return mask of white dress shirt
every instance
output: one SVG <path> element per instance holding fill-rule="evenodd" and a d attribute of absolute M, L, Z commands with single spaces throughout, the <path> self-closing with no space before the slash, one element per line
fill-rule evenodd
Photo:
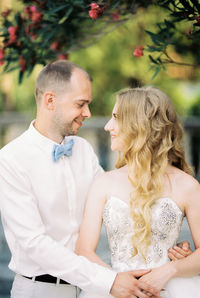
<path fill-rule="evenodd" d="M 95 175 L 102 171 L 92 147 L 82 138 L 75 136 L 66 137 L 64 142 L 70 139 L 75 139 L 71 157 L 63 156 L 57 162 L 53 162 L 52 153 L 54 142 L 39 133 L 32 124 L 27 131 L 0 150 L 0 208 L 5 235 L 12 255 L 9 268 L 19 274 L 31 277 L 44 274 L 50 274 L 78 286 L 86 291 L 108 294 L 115 278 L 117 273 L 89 261 L 84 257 L 73 254 L 83 214 L 85 201 L 89 187 Z"/>

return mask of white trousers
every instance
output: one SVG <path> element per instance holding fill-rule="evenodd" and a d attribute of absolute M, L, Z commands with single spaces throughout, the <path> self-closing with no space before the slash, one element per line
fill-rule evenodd
<path fill-rule="evenodd" d="M 75 286 L 66 284 L 57 284 L 42 282 L 32 280 L 24 277 L 20 275 L 16 275 L 14 279 L 14 280 L 11 291 L 11 298 L 77 298 L 80 292 L 79 288 Z"/>

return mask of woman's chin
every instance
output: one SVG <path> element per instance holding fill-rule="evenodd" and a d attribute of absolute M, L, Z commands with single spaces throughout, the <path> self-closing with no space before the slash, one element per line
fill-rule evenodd
<path fill-rule="evenodd" d="M 111 144 L 111 148 L 110 146 L 112 152 L 113 151 L 118 151 L 118 149 L 116 148 L 117 147 Z"/>

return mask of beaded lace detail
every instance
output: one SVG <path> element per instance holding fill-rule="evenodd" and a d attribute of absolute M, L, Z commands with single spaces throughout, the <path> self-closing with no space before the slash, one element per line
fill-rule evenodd
<path fill-rule="evenodd" d="M 183 213 L 172 199 L 168 198 L 159 198 L 152 207 L 151 244 L 148 248 L 146 263 L 141 255 L 132 256 L 132 247 L 131 238 L 134 234 L 132 218 L 130 214 L 130 209 L 128 204 L 120 199 L 112 196 L 107 201 L 104 208 L 103 217 L 103 221 L 107 232 L 111 255 L 111 261 L 113 269 L 117 271 L 124 271 L 137 269 L 154 268 L 160 266 L 168 261 L 168 257 L 167 253 L 169 248 L 173 247 L 177 242 L 180 232 L 183 217 Z"/>

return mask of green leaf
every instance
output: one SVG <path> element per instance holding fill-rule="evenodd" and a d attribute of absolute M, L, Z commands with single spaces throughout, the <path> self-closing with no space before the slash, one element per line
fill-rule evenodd
<path fill-rule="evenodd" d="M 158 64 L 162 64 L 162 61 L 159 56 L 157 59 L 157 61 L 160 63 Z"/>
<path fill-rule="evenodd" d="M 155 67 L 155 71 L 152 77 L 152 80 L 157 76 L 160 71 L 160 68 L 159 67 Z"/>
<path fill-rule="evenodd" d="M 160 64 L 150 55 L 148 55 L 150 60 L 155 64 Z"/>
<path fill-rule="evenodd" d="M 170 21 L 165 19 L 164 22 L 168 30 L 169 29 L 175 29 L 175 27 L 174 23 Z"/>
<path fill-rule="evenodd" d="M 49 14 L 53 14 L 59 12 L 59 11 L 64 9 L 64 8 L 68 7 L 68 4 L 63 5 L 59 6 L 54 9 L 49 11 Z"/>
<path fill-rule="evenodd" d="M 151 37 L 153 43 L 159 46 L 161 45 L 161 40 L 158 34 L 153 33 L 147 30 L 144 31 Z"/>
<path fill-rule="evenodd" d="M 24 73 L 25 72 L 20 71 L 19 74 L 18 78 L 18 82 L 20 85 L 23 79 Z"/>
<path fill-rule="evenodd" d="M 53 37 L 56 32 L 57 29 L 56 28 L 47 34 L 45 34 L 43 38 L 44 38 L 43 43 L 41 45 L 42 48 L 45 48 L 47 43 L 48 43 L 51 38 Z"/>
<path fill-rule="evenodd" d="M 163 47 L 160 47 L 156 46 L 158 47 L 154 46 L 150 46 L 148 45 L 146 49 L 150 52 L 159 52 L 163 51 Z"/>
<path fill-rule="evenodd" d="M 67 11 L 67 13 L 63 16 L 59 22 L 59 24 L 63 24 L 68 18 L 71 13 L 72 13 L 73 9 L 73 7 L 70 7 Z"/>
<path fill-rule="evenodd" d="M 19 66 L 14 66 L 8 69 L 6 70 L 8 71 L 3 70 L 7 73 L 9 73 L 17 69 L 19 69 Z"/>

